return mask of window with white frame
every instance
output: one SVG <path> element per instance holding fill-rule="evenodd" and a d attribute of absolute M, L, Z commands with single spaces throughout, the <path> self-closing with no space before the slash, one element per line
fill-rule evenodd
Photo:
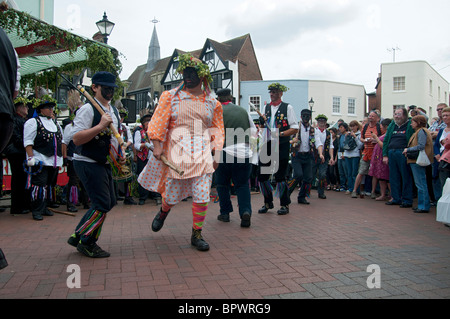
<path fill-rule="evenodd" d="M 258 111 L 261 111 L 261 96 L 251 96 L 249 97 L 250 103 L 251 103 L 255 106 Z"/>
<path fill-rule="evenodd" d="M 333 97 L 333 108 L 332 112 L 336 114 L 340 114 L 341 110 L 341 97 Z"/>
<path fill-rule="evenodd" d="M 405 91 L 406 87 L 405 81 L 405 77 L 404 76 L 402 77 L 394 77 L 393 82 L 393 90 L 396 91 Z"/>
<path fill-rule="evenodd" d="M 356 102 L 355 98 L 349 98 L 348 101 L 348 114 L 351 115 L 355 115 L 356 113 Z"/>

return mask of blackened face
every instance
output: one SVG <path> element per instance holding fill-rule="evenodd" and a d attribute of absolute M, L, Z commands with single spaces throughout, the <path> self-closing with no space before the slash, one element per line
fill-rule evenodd
<path fill-rule="evenodd" d="M 309 123 L 310 119 L 311 121 L 311 116 L 308 114 L 302 114 L 301 117 L 302 118 L 302 122 L 306 124 Z"/>
<path fill-rule="evenodd" d="M 102 96 L 105 100 L 110 101 L 113 99 L 115 88 L 113 87 L 101 86 L 101 92 Z"/>
<path fill-rule="evenodd" d="M 201 80 L 198 76 L 198 75 L 195 69 L 191 67 L 187 67 L 183 72 L 183 77 L 186 87 L 191 89 L 196 87 L 200 84 Z"/>

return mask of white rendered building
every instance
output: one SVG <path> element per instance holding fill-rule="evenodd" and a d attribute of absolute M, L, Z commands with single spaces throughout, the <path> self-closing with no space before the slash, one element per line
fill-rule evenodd
<path fill-rule="evenodd" d="M 394 109 L 399 106 L 409 107 L 411 105 L 415 105 L 422 108 L 426 111 L 428 118 L 437 117 L 436 106 L 440 103 L 449 103 L 449 82 L 440 75 L 430 64 L 425 61 L 410 61 L 408 62 L 385 63 L 381 65 L 381 77 L 378 84 L 377 92 L 381 97 L 381 111 L 382 117 L 388 118 L 392 118 Z"/>

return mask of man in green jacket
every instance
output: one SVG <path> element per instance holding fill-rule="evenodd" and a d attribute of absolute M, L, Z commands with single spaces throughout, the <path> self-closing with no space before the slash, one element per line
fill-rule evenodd
<path fill-rule="evenodd" d="M 386 203 L 386 205 L 400 205 L 401 208 L 407 208 L 412 207 L 413 198 L 412 179 L 410 169 L 407 164 L 406 157 L 402 154 L 404 149 L 407 148 L 408 142 L 414 131 L 411 126 L 411 120 L 408 119 L 408 113 L 406 109 L 401 107 L 396 109 L 394 113 L 394 119 L 388 127 L 384 141 L 383 150 L 383 162 L 389 166 L 389 176 L 391 188 L 391 194 L 392 200 Z"/>

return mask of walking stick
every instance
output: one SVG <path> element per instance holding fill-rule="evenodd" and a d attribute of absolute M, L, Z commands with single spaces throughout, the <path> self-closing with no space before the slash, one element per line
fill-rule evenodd
<path fill-rule="evenodd" d="M 181 176 L 185 175 L 184 174 L 184 171 L 183 171 L 179 168 L 169 161 L 168 160 L 165 156 L 161 156 L 161 161 L 167 166 L 171 169 L 173 170 Z"/>

